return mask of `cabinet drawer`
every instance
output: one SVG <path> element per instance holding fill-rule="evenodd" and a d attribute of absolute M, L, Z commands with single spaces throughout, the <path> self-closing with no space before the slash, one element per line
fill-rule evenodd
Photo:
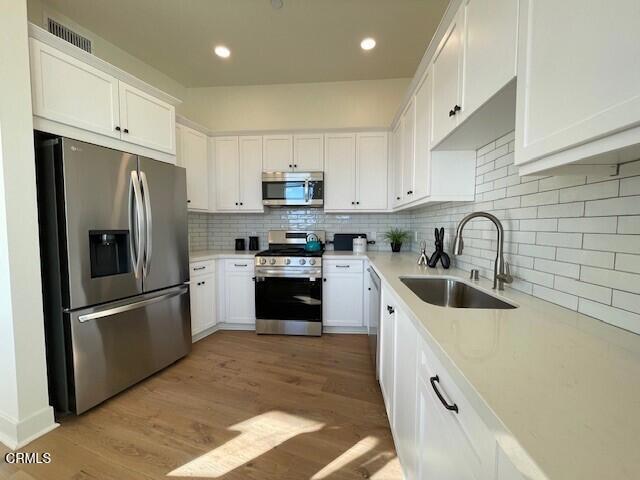
<path fill-rule="evenodd" d="M 225 271 L 230 272 L 240 272 L 244 271 L 249 272 L 254 272 L 254 258 L 249 259 L 231 259 L 225 260 Z"/>
<path fill-rule="evenodd" d="M 323 268 L 325 273 L 354 273 L 363 272 L 363 260 L 323 260 Z"/>
<path fill-rule="evenodd" d="M 437 403 L 442 409 L 443 417 L 448 421 L 457 444 L 463 452 L 465 460 L 478 477 L 484 478 L 494 471 L 495 465 L 496 445 L 495 440 L 491 432 L 471 406 L 424 340 L 420 340 L 419 348 L 418 367 L 419 371 L 418 376 L 437 398 L 436 390 L 444 397 L 444 401 L 451 405 L 456 404 L 458 412 L 447 410 L 439 398 Z M 438 379 L 432 383 L 431 379 L 437 375 Z"/>
<path fill-rule="evenodd" d="M 214 272 L 214 260 L 208 260 L 206 261 L 194 262 L 190 263 L 190 275 L 191 277 L 204 275 L 209 274 Z"/>

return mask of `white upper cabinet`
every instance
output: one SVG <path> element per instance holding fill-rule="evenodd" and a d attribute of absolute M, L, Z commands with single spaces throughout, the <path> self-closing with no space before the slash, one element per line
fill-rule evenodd
<path fill-rule="evenodd" d="M 416 111 L 415 98 L 412 98 L 401 118 L 402 146 L 402 188 L 403 186 L 402 195 L 405 201 L 411 201 L 414 190 L 414 182 L 415 138 L 415 117 Z"/>
<path fill-rule="evenodd" d="M 209 210 L 208 162 L 207 139 L 206 135 L 183 125 L 178 124 L 176 127 L 176 147 L 177 164 L 186 169 L 187 193 L 188 208 L 196 210 Z"/>
<path fill-rule="evenodd" d="M 388 206 L 388 198 L 387 194 L 388 182 L 388 134 L 384 132 L 371 132 L 367 133 L 357 133 L 356 138 L 356 208 L 360 210 L 386 210 Z"/>
<path fill-rule="evenodd" d="M 388 174 L 387 161 L 388 155 L 387 132 L 365 132 L 356 134 L 343 133 L 325 134 L 325 180 L 326 186 L 324 207 L 326 211 L 383 211 L 387 209 L 388 200 L 387 195 Z"/>
<path fill-rule="evenodd" d="M 640 133 L 640 44 L 638 37 L 640 10 L 637 0 L 619 0 L 615 2 L 600 0 L 585 2 L 581 0 L 521 0 L 520 4 L 519 25 L 517 110 L 516 115 L 516 164 L 521 165 L 520 174 L 527 174 L 561 166 L 583 159 L 588 163 L 618 163 L 637 158 Z"/>
<path fill-rule="evenodd" d="M 433 80 L 433 108 L 432 139 L 433 145 L 437 144 L 447 136 L 457 125 L 457 115 L 462 109 L 460 97 L 461 93 L 461 77 L 463 49 L 464 10 L 462 7 L 453 20 L 444 36 L 434 57 L 432 68 Z"/>
<path fill-rule="evenodd" d="M 118 84 L 117 79 L 58 50 L 34 39 L 30 39 L 33 110 L 34 115 L 47 119 L 119 139 L 121 135 Z"/>
<path fill-rule="evenodd" d="M 213 139 L 215 164 L 216 196 L 216 209 L 220 211 L 234 211 L 239 209 L 240 197 L 240 175 L 239 144 L 237 136 L 229 136 L 227 137 L 217 137 Z"/>
<path fill-rule="evenodd" d="M 263 151 L 262 136 L 229 136 L 214 138 L 215 159 L 216 211 L 248 211 L 259 212 L 263 211 L 261 186 L 262 158 Z"/>
<path fill-rule="evenodd" d="M 132 86 L 120 81 L 119 85 L 120 107 L 120 117 L 122 132 L 122 139 L 128 142 L 168 153 L 175 153 L 175 108 L 171 105 L 160 100 Z"/>
<path fill-rule="evenodd" d="M 293 168 L 295 171 L 306 172 L 324 171 L 324 134 L 298 134 L 293 136 L 293 140 L 294 144 L 293 149 L 294 154 L 293 163 Z"/>
<path fill-rule="evenodd" d="M 325 210 L 355 210 L 356 155 L 355 140 L 355 134 L 334 133 L 336 134 L 325 134 L 325 197 L 324 206 Z"/>
<path fill-rule="evenodd" d="M 292 171 L 294 167 L 293 156 L 293 135 L 265 135 L 263 138 L 264 146 L 263 169 L 268 172 L 283 172 Z"/>
<path fill-rule="evenodd" d="M 157 156 L 165 161 L 171 161 L 176 152 L 175 137 L 175 107 L 170 104 L 118 79 L 106 72 L 50 45 L 34 38 L 30 38 L 30 51 L 33 105 L 33 115 L 43 123 L 36 124 L 36 128 L 127 151 L 126 145 L 119 145 L 105 138 L 118 140 L 145 148 L 134 152 L 152 155 L 147 149 L 163 153 Z M 110 71 L 114 68 L 102 61 L 97 61 Z"/>
<path fill-rule="evenodd" d="M 432 99 L 432 78 L 431 71 L 429 68 L 424 76 L 415 93 L 415 130 L 414 153 L 412 191 L 412 200 L 417 200 L 430 195 L 431 175 L 430 161 L 431 157 L 430 143 L 431 127 Z"/>
<path fill-rule="evenodd" d="M 402 150 L 402 123 L 400 120 L 392 131 L 391 138 L 391 166 L 392 186 L 391 201 L 394 208 L 400 205 L 404 197 L 403 192 L 403 173 Z"/>
<path fill-rule="evenodd" d="M 464 0 L 464 58 L 463 63 L 462 110 L 456 114 L 460 123 L 487 101 L 516 76 L 517 20 L 518 2 L 513 0 Z"/>
<path fill-rule="evenodd" d="M 240 210 L 263 211 L 261 178 L 263 162 L 263 140 L 261 136 L 240 136 L 239 140 L 240 164 Z"/>

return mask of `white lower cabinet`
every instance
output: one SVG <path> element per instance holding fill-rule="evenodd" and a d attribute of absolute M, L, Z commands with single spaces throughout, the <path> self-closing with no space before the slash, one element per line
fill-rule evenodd
<path fill-rule="evenodd" d="M 324 275 L 323 290 L 323 325 L 331 327 L 363 327 L 364 321 L 363 304 L 364 300 L 363 281 L 363 260 L 323 260 Z"/>
<path fill-rule="evenodd" d="M 215 269 L 213 261 L 205 261 L 203 262 L 192 262 L 190 265 L 190 290 L 191 322 L 192 336 L 196 336 L 216 324 L 216 298 Z"/>
<path fill-rule="evenodd" d="M 224 261 L 224 289 L 225 311 L 225 323 L 240 324 L 255 325 L 255 293 L 254 270 L 253 259 L 228 259 Z"/>
<path fill-rule="evenodd" d="M 397 451 L 406 479 L 437 480 L 480 480 L 496 478 L 496 438 L 455 383 L 407 312 L 402 309 L 391 292 L 383 286 L 379 349 L 379 380 Z M 504 480 L 518 479 L 517 471 L 505 457 L 504 465 L 497 470 L 504 473 Z"/>

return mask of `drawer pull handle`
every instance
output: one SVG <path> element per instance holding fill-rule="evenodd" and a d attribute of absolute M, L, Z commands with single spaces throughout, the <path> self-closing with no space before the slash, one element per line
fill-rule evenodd
<path fill-rule="evenodd" d="M 450 411 L 454 411 L 457 415 L 459 412 L 458 406 L 455 404 L 452 405 L 448 404 L 437 387 L 435 382 L 439 382 L 439 376 L 437 375 L 433 377 L 430 377 L 430 381 L 431 385 L 437 396 L 445 408 Z"/>
<path fill-rule="evenodd" d="M 350 265 L 336 265 L 336 268 L 350 268 Z"/>
<path fill-rule="evenodd" d="M 246 267 L 249 265 L 247 264 L 239 264 L 235 263 L 234 266 L 237 267 Z"/>
<path fill-rule="evenodd" d="M 194 271 L 199 270 L 203 270 L 207 267 L 204 266 L 200 266 L 202 267 L 194 267 L 193 269 Z"/>

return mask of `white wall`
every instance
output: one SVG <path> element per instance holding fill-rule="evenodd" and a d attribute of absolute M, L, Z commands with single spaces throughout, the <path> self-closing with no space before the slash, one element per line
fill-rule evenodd
<path fill-rule="evenodd" d="M 12 449 L 55 427 L 52 408 L 48 404 L 38 235 L 32 114 L 27 33 L 26 0 L 0 0 L 0 86 L 0 193 L 0 440 Z"/>
<path fill-rule="evenodd" d="M 187 89 L 181 113 L 190 119 L 203 125 L 215 132 L 258 130 L 319 129 L 342 128 L 388 128 L 406 91 L 410 78 L 397 79 L 270 85 L 195 88 Z"/>

